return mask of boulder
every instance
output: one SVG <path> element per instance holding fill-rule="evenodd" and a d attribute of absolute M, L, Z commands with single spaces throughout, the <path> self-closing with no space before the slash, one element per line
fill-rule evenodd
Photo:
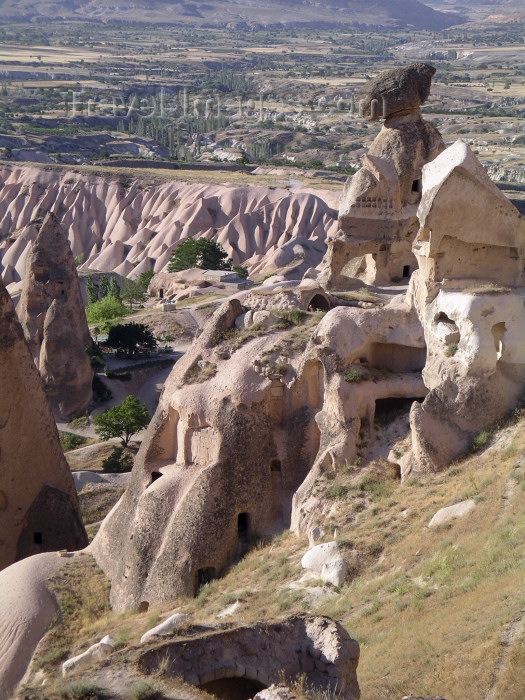
<path fill-rule="evenodd" d="M 408 66 L 384 71 L 356 91 L 354 98 L 359 108 L 360 115 L 372 121 L 376 121 L 381 118 L 386 118 L 400 111 L 418 109 L 429 97 L 432 77 L 436 74 L 436 68 L 428 64 L 422 63 L 415 63 Z"/>
<path fill-rule="evenodd" d="M 79 492 L 88 484 L 94 484 L 104 482 L 107 480 L 97 472 L 89 471 L 73 471 L 72 474 L 75 485 L 77 492 Z"/>
<path fill-rule="evenodd" d="M 65 677 L 77 671 L 87 668 L 98 661 L 102 661 L 110 655 L 114 648 L 113 640 L 107 635 L 97 643 L 88 648 L 85 652 L 69 659 L 62 664 L 62 675 Z"/>
<path fill-rule="evenodd" d="M 312 570 L 320 574 L 322 573 L 323 568 L 326 564 L 330 564 L 336 561 L 340 561 L 342 559 L 340 549 L 336 541 L 320 544 L 315 546 L 304 555 L 301 560 L 301 566 L 306 569 Z"/>
<path fill-rule="evenodd" d="M 142 635 L 140 643 L 143 644 L 155 637 L 164 635 L 177 630 L 187 622 L 189 618 L 188 614 L 176 613 L 158 625 L 152 628 Z"/>
<path fill-rule="evenodd" d="M 469 499 L 445 508 L 441 509 L 435 513 L 428 525 L 429 528 L 434 528 L 444 524 L 456 518 L 462 517 L 469 513 L 475 506 L 476 502 L 472 499 Z"/>
<path fill-rule="evenodd" d="M 343 585 L 346 579 L 348 571 L 348 567 L 346 563 L 343 559 L 334 559 L 334 560 L 324 563 L 321 572 L 321 578 L 323 582 L 328 583 L 336 587 L 339 587 Z"/>

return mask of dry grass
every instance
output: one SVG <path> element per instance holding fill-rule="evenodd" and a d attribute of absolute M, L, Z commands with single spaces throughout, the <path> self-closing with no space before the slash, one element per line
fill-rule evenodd
<path fill-rule="evenodd" d="M 490 282 L 471 285 L 463 289 L 463 293 L 468 294 L 474 295 L 489 294 L 500 294 L 511 293 L 511 288 Z"/>
<path fill-rule="evenodd" d="M 186 371 L 183 378 L 183 384 L 203 383 L 214 377 L 217 371 L 217 366 L 215 363 L 205 362 L 201 365 L 196 365 Z"/>
<path fill-rule="evenodd" d="M 334 292 L 333 295 L 334 296 L 345 301 L 365 302 L 375 304 L 380 304 L 384 303 L 380 297 L 369 290 L 369 289 L 364 288 L 359 290 L 344 292 Z"/>

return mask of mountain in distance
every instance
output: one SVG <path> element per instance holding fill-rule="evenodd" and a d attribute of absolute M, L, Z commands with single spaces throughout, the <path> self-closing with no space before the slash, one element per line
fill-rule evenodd
<path fill-rule="evenodd" d="M 319 26 L 347 24 L 392 27 L 412 27 L 418 29 L 439 30 L 464 22 L 465 17 L 455 12 L 444 12 L 432 8 L 417 0 L 328 0 L 324 3 L 319 0 L 207 0 L 203 2 L 187 0 L 55 0 L 0 0 L 1 12 L 0 23 L 10 21 L 49 21 L 50 17 L 58 20 L 131 21 L 149 23 L 179 23 L 224 26 L 229 24 L 267 27 L 280 25 L 303 26 Z"/>

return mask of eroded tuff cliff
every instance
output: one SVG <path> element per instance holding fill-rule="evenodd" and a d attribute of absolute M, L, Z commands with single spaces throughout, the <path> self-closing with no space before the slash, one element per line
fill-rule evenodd
<path fill-rule="evenodd" d="M 26 272 L 22 294 L 17 310 L 26 341 L 41 375 L 49 401 L 56 416 L 61 419 L 69 420 L 82 414 L 92 399 L 92 386 L 93 372 L 85 347 L 91 342 L 74 259 L 66 235 L 61 229 L 54 214 L 48 212 L 26 257 Z"/>
<path fill-rule="evenodd" d="M 0 281 L 0 550 L 0 569 L 19 559 L 41 552 L 64 548 L 75 550 L 86 546 L 87 538 L 81 519 L 74 483 L 60 444 L 54 420 L 41 380 L 26 343 L 10 297 Z"/>
<path fill-rule="evenodd" d="M 148 185 L 138 179 L 125 185 L 119 180 L 69 172 L 47 171 L 29 167 L 3 166 L 0 170 L 0 255 L 5 285 L 18 282 L 24 277 L 29 244 L 38 234 L 33 221 L 48 211 L 54 213 L 60 225 L 67 233 L 74 256 L 83 254 L 85 261 L 83 267 L 133 276 L 152 268 L 159 272 L 166 268 L 172 250 L 180 241 L 190 237 L 206 236 L 220 242 L 234 262 L 248 265 L 252 273 L 265 273 L 304 259 L 304 269 L 318 264 L 324 255 L 326 235 L 337 228 L 338 191 L 305 191 L 291 192 L 283 188 L 250 187 L 192 184 L 176 181 Z"/>

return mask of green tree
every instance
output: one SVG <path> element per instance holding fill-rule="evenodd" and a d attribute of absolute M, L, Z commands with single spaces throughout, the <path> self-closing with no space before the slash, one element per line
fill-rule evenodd
<path fill-rule="evenodd" d="M 116 280 L 113 276 L 109 281 L 108 285 L 108 289 L 107 296 L 110 296 L 120 300 L 121 297 L 121 291 L 119 285 Z"/>
<path fill-rule="evenodd" d="M 109 292 L 109 280 L 107 276 L 103 276 L 100 278 L 99 285 L 99 298 L 103 298 L 107 296 Z"/>
<path fill-rule="evenodd" d="M 242 265 L 233 265 L 232 270 L 236 273 L 239 278 L 243 279 L 247 279 L 249 275 L 249 271 L 247 267 Z"/>
<path fill-rule="evenodd" d="M 92 276 L 88 276 L 86 280 L 86 292 L 87 296 L 88 304 L 93 304 L 99 300 L 99 288 Z"/>
<path fill-rule="evenodd" d="M 86 308 L 86 315 L 88 322 L 106 329 L 112 320 L 123 318 L 128 313 L 128 309 L 124 305 L 121 300 L 111 296 L 106 296 L 101 300 L 88 305 Z"/>
<path fill-rule="evenodd" d="M 133 303 L 142 303 L 145 299 L 145 294 L 144 290 L 140 285 L 135 282 L 131 280 L 125 280 L 123 287 L 122 294 L 122 300 L 127 303 L 129 303 L 131 309 L 133 309 Z"/>
<path fill-rule="evenodd" d="M 227 254 L 222 247 L 220 243 L 204 238 L 195 239 L 190 238 L 178 245 L 171 255 L 168 267 L 168 272 L 177 272 L 196 267 L 203 269 L 217 270 L 230 269 L 232 261 L 227 259 Z"/>
<path fill-rule="evenodd" d="M 139 276 L 137 282 L 140 287 L 146 292 L 152 279 L 155 274 L 153 269 L 142 272 Z"/>
<path fill-rule="evenodd" d="M 106 345 L 115 349 L 120 352 L 124 352 L 129 356 L 133 356 L 141 348 L 152 348 L 156 347 L 157 342 L 151 331 L 143 324 L 136 323 L 122 324 L 115 325 L 110 328 Z"/>
<path fill-rule="evenodd" d="M 148 426 L 150 418 L 149 414 L 145 405 L 132 395 L 128 395 L 120 404 L 109 409 L 103 413 L 95 417 L 93 422 L 95 426 L 95 431 L 104 441 L 114 437 L 119 437 L 126 448 L 133 434 Z"/>

